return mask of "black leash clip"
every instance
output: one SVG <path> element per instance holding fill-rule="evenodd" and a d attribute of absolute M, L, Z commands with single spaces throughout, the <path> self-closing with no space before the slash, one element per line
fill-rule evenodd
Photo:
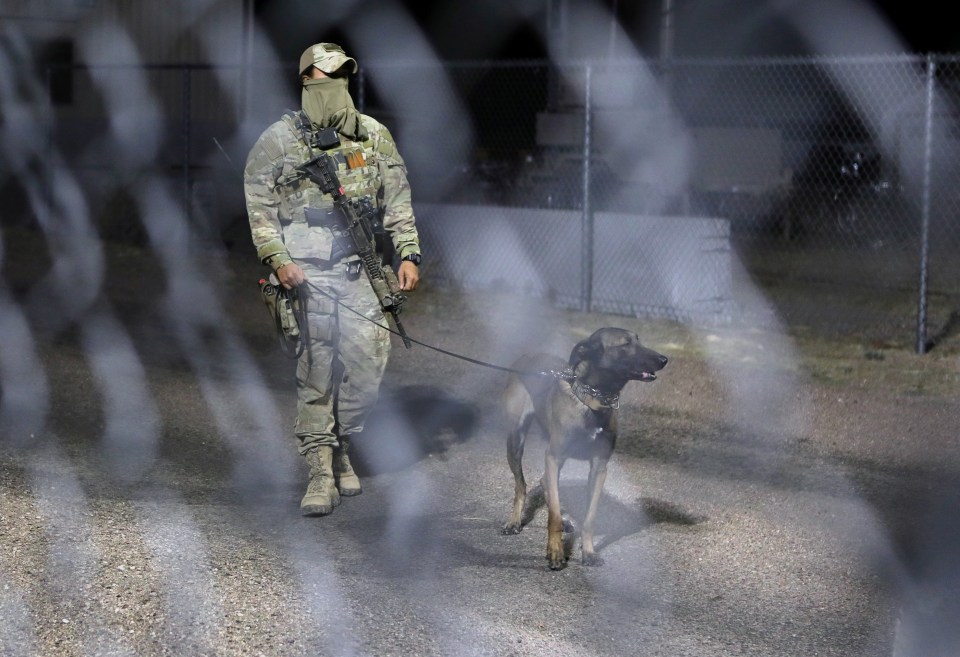
<path fill-rule="evenodd" d="M 362 269 L 362 262 L 358 260 L 347 262 L 346 276 L 348 280 L 353 281 L 359 279 Z"/>

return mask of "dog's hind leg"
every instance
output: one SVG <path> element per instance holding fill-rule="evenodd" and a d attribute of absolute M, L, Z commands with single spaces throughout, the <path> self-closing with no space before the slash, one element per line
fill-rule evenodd
<path fill-rule="evenodd" d="M 525 517 L 524 510 L 527 494 L 522 462 L 526 437 L 534 417 L 529 396 L 518 381 L 511 381 L 507 388 L 504 403 L 505 409 L 513 427 L 508 436 L 506 446 L 508 463 L 514 477 L 515 487 L 512 511 L 510 518 L 500 531 L 506 535 L 519 533 L 530 519 Z"/>
<path fill-rule="evenodd" d="M 509 433 L 507 444 L 507 461 L 514 476 L 515 484 L 514 496 L 511 517 L 501 530 L 504 535 L 519 533 L 528 521 L 524 522 L 523 515 L 527 495 L 525 478 L 523 473 L 522 462 L 525 438 L 525 433 L 521 427 Z"/>

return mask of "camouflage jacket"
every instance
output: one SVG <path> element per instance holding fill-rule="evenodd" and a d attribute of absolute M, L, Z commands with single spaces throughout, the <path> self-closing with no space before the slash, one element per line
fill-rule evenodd
<path fill-rule="evenodd" d="M 330 259 L 334 238 L 329 227 L 307 224 L 305 208 L 316 208 L 326 213 L 334 211 L 333 198 L 306 177 L 298 177 L 293 170 L 310 159 L 310 150 L 303 140 L 294 113 L 287 113 L 263 132 L 249 153 L 244 172 L 245 197 L 253 242 L 261 261 L 276 269 L 294 259 Z M 383 224 L 400 258 L 420 251 L 406 168 L 388 128 L 371 117 L 360 115 L 368 136 L 364 142 L 354 142 L 340 135 L 340 145 L 328 151 L 338 165 L 337 175 L 347 196 L 357 198 L 368 196 L 383 214 Z"/>

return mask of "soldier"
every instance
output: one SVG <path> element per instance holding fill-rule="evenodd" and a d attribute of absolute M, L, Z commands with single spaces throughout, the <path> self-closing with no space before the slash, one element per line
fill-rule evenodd
<path fill-rule="evenodd" d="M 301 285 L 301 298 L 307 298 L 308 341 L 297 363 L 297 416 L 294 431 L 310 470 L 310 480 L 300 506 L 304 516 L 322 516 L 331 513 L 343 496 L 359 495 L 363 489 L 349 459 L 350 439 L 359 432 L 377 399 L 391 344 L 380 302 L 354 255 L 337 258 L 330 226 L 313 218 L 334 212 L 333 198 L 294 169 L 317 154 L 317 130 L 334 127 L 341 143 L 327 151 L 337 164 L 337 176 L 348 197 L 368 197 L 381 213 L 383 227 L 401 261 L 396 275 L 402 290 L 415 290 L 419 281 L 420 248 L 405 164 L 388 129 L 373 118 L 358 112 L 348 91 L 348 75 L 357 73 L 358 63 L 334 43 L 319 43 L 304 50 L 298 67 L 302 82 L 302 112 L 288 112 L 263 132 L 247 157 L 244 178 L 246 201 L 253 242 L 261 261 L 273 269 L 279 282 L 289 290 Z M 311 222 L 307 221 L 307 207 L 323 213 L 311 212 Z"/>

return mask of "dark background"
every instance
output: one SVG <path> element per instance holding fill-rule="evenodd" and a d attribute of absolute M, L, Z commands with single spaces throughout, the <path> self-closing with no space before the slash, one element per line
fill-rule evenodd
<path fill-rule="evenodd" d="M 349 3 L 349 12 L 332 11 L 345 3 L 318 3 L 305 0 L 254 0 L 255 19 L 268 34 L 281 59 L 295 61 L 306 43 L 327 40 L 352 45 L 342 29 L 316 26 L 344 25 L 391 4 L 400 6 L 414 19 L 441 60 L 506 59 L 540 59 L 547 55 L 546 30 L 548 12 L 559 5 L 548 0 L 479 0 L 468 3 L 445 2 L 441 0 L 405 0 L 395 3 L 373 0 Z M 675 56 L 796 55 L 811 54 L 811 48 L 784 17 L 784 9 L 815 6 L 817 1 L 784 3 L 767 0 L 674 0 Z M 874 11 L 901 43 L 881 46 L 883 52 L 949 53 L 960 50 L 960 31 L 952 15 L 951 3 L 923 0 L 912 2 L 897 0 L 862 2 L 861 7 Z M 661 0 L 597 0 L 616 16 L 630 44 L 643 56 L 656 56 L 659 50 Z M 878 45 L 858 43 L 853 37 L 848 47 L 859 54 L 878 54 Z M 842 3 L 824 2 L 815 11 L 828 16 Z M 859 25 L 855 22 L 843 28 L 856 38 Z M 574 12 L 587 3 L 574 0 L 567 7 Z"/>

